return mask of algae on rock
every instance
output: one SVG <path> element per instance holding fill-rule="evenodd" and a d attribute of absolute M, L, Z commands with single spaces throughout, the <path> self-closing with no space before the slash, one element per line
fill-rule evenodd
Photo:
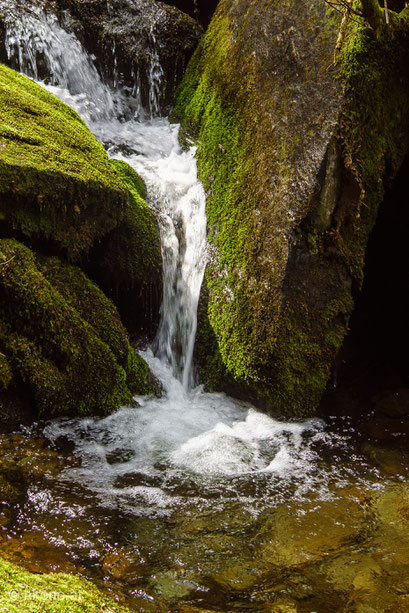
<path fill-rule="evenodd" d="M 222 0 L 208 29 L 190 63 L 178 93 L 174 114 L 186 131 L 197 138 L 199 175 L 208 193 L 207 208 L 210 259 L 205 276 L 205 292 L 201 313 L 198 353 L 204 377 L 210 386 L 252 397 L 259 405 L 291 415 L 311 414 L 316 410 L 347 328 L 353 305 L 353 295 L 362 284 L 365 248 L 387 182 L 397 171 L 409 144 L 407 9 L 399 15 L 393 14 L 390 28 L 380 24 L 377 33 L 367 25 L 351 23 L 339 62 L 334 64 L 334 53 L 340 20 L 323 0 L 273 3 L 262 0 Z"/>

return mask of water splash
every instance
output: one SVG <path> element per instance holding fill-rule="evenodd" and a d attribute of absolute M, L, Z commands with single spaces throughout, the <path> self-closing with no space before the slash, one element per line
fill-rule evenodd
<path fill-rule="evenodd" d="M 111 90 L 101 79 L 91 58 L 74 35 L 61 27 L 55 15 L 44 12 L 37 8 L 9 12 L 6 19 L 6 48 L 9 62 L 19 70 L 38 81 L 52 93 L 78 111 L 91 130 L 106 146 L 110 155 L 126 161 L 137 170 L 147 183 L 150 204 L 158 213 L 162 243 L 164 285 L 161 323 L 155 344 L 156 354 L 172 366 L 174 375 L 182 381 L 186 390 L 194 385 L 193 366 L 193 353 L 197 322 L 197 306 L 206 260 L 206 224 L 204 191 L 197 178 L 195 147 L 183 152 L 178 144 L 178 126 L 171 126 L 167 119 L 151 118 L 160 112 L 159 100 L 163 75 L 158 56 L 153 25 L 150 31 L 152 46 L 149 86 L 149 109 L 145 110 L 140 107 L 140 88 L 138 73 L 133 96 L 124 96 L 122 92 Z"/>

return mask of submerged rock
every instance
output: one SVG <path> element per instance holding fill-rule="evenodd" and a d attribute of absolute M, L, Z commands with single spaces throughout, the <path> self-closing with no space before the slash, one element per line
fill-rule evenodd
<path fill-rule="evenodd" d="M 362 284 L 365 247 L 383 196 L 384 186 L 397 171 L 408 148 L 409 120 L 406 10 L 399 16 L 394 13 L 390 29 L 381 20 L 373 27 L 351 23 L 340 56 L 333 62 L 340 21 L 323 0 L 313 3 L 288 0 L 273 5 L 260 0 L 238 1 L 226 0 L 220 3 L 209 27 L 189 65 L 178 95 L 174 116 L 181 121 L 186 131 L 197 137 L 199 173 L 208 194 L 209 254 L 200 317 L 197 352 L 204 378 L 212 388 L 223 388 L 233 394 L 251 396 L 259 405 L 295 416 L 315 412 L 331 372 L 331 368 L 346 332 L 353 305 L 353 294 Z"/>

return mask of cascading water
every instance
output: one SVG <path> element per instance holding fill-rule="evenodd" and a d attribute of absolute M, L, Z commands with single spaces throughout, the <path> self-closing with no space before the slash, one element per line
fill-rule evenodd
<path fill-rule="evenodd" d="M 138 100 L 112 90 L 102 82 L 91 58 L 74 35 L 60 27 L 55 16 L 36 9 L 25 10 L 7 17 L 6 48 L 10 63 L 32 76 L 50 91 L 77 110 L 93 132 L 106 145 L 109 155 L 127 161 L 143 178 L 147 185 L 150 205 L 157 211 L 161 232 L 164 278 L 163 302 L 160 327 L 154 345 L 156 358 L 150 349 L 143 354 L 153 372 L 161 381 L 166 391 L 166 398 L 139 398 L 140 410 L 121 409 L 116 415 L 104 420 L 55 421 L 46 428 L 47 436 L 52 439 L 62 435 L 72 438 L 83 461 L 81 470 L 73 472 L 90 484 L 102 484 L 105 492 L 109 482 L 115 495 L 123 496 L 126 492 L 115 487 L 117 476 L 135 472 L 167 481 L 175 470 L 183 469 L 199 475 L 199 481 L 205 475 L 279 474 L 302 475 L 304 489 L 309 469 L 315 470 L 312 447 L 317 438 L 322 436 L 322 423 L 317 419 L 300 424 L 286 424 L 278 422 L 220 394 L 205 394 L 200 387 L 194 388 L 193 353 L 197 322 L 197 307 L 206 260 L 206 226 L 204 190 L 197 178 L 194 146 L 183 152 L 178 143 L 178 126 L 161 117 L 146 119 L 147 113 L 138 106 Z M 155 59 L 153 63 L 149 104 L 152 114 L 158 111 L 160 67 Z M 122 445 L 132 452 L 132 458 L 115 468 L 102 459 Z M 81 436 L 84 429 L 93 432 L 95 439 Z M 98 442 L 102 431 L 105 443 Z M 145 487 L 144 495 L 151 495 Z"/>
<path fill-rule="evenodd" d="M 113 91 L 102 82 L 94 64 L 74 35 L 61 28 L 54 16 L 24 9 L 7 19 L 6 43 L 10 64 L 31 76 L 78 111 L 95 135 L 103 142 L 111 156 L 125 160 L 137 170 L 147 183 L 150 205 L 157 211 L 161 232 L 164 269 L 164 296 L 161 321 L 153 352 L 150 348 L 142 354 L 166 391 L 162 398 L 138 397 L 139 408 L 124 407 L 105 419 L 58 419 L 23 429 L 18 435 L 31 445 L 40 436 L 58 452 L 63 468 L 56 474 L 55 464 L 30 481 L 25 500 L 18 505 L 6 541 L 28 544 L 38 561 L 44 559 L 42 570 L 66 569 L 67 558 L 77 571 L 98 581 L 102 575 L 114 593 L 122 592 L 136 611 L 203 610 L 245 610 L 250 611 L 299 610 L 291 607 L 274 608 L 276 594 L 290 595 L 303 602 L 302 612 L 329 611 L 340 595 L 338 587 L 321 602 L 321 593 L 327 595 L 332 563 L 351 570 L 358 555 L 364 556 L 357 566 L 376 576 L 372 553 L 384 547 L 389 557 L 389 541 L 378 543 L 383 531 L 376 525 L 374 540 L 367 536 L 376 514 L 367 517 L 367 498 L 380 490 L 379 471 L 370 466 L 351 441 L 354 433 L 344 420 L 338 434 L 316 418 L 300 423 L 279 422 L 221 394 L 207 393 L 193 383 L 193 356 L 197 306 L 206 258 L 205 195 L 197 177 L 194 148 L 184 151 L 178 146 L 178 127 L 157 116 L 160 66 L 153 67 L 148 111 L 140 107 L 137 84 L 132 93 Z M 188 608 L 179 607 L 179 600 L 189 600 Z"/>
<path fill-rule="evenodd" d="M 85 51 L 76 37 L 59 26 L 56 16 L 51 13 L 44 14 L 39 8 L 7 15 L 6 51 L 10 63 L 39 82 L 50 91 L 75 108 L 98 138 L 107 145 L 109 154 L 124 159 L 140 173 L 147 183 L 151 206 L 158 211 L 163 249 L 164 279 L 164 297 L 161 322 L 155 345 L 157 355 L 169 363 L 175 376 L 182 381 L 185 390 L 193 386 L 193 353 L 196 330 L 197 305 L 206 261 L 206 236 L 205 195 L 197 177 L 193 146 L 188 152 L 181 151 L 178 142 L 178 127 L 170 125 L 168 121 L 157 117 L 159 113 L 160 81 L 163 74 L 156 52 L 151 53 L 149 108 L 150 121 L 135 121 L 146 114 L 138 99 L 126 97 L 120 92 L 112 92 L 101 80 L 91 58 Z M 155 36 L 151 25 L 152 45 L 155 49 Z M 121 152 L 126 147 L 128 155 L 124 157 Z"/>

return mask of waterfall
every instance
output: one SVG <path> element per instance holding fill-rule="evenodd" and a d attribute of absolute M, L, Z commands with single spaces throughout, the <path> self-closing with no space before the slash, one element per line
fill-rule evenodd
<path fill-rule="evenodd" d="M 102 82 L 94 63 L 73 33 L 68 32 L 60 26 L 55 15 L 36 8 L 7 14 L 5 39 L 7 56 L 11 65 L 31 77 L 78 111 L 91 130 L 105 145 L 110 155 L 128 162 L 144 179 L 148 188 L 148 202 L 158 213 L 162 245 L 164 294 L 159 331 L 154 344 L 156 354 L 172 368 L 173 373 L 183 384 L 184 390 L 193 387 L 193 356 L 199 295 L 206 261 L 206 224 L 204 191 L 197 178 L 194 146 L 187 151 L 182 151 L 178 143 L 178 126 L 169 124 L 168 120 L 158 117 L 159 111 L 160 82 L 163 74 L 157 53 L 152 53 L 149 94 L 149 109 L 141 109 L 139 95 L 133 98 L 112 90 Z M 152 46 L 155 50 L 154 31 L 151 27 Z M 135 94 L 141 89 L 136 85 Z"/>
<path fill-rule="evenodd" d="M 197 177 L 194 147 L 182 151 L 178 141 L 179 126 L 170 124 L 166 118 L 156 116 L 161 68 L 153 52 L 151 94 L 147 109 L 141 108 L 138 84 L 132 93 L 111 90 L 101 79 L 93 61 L 73 34 L 63 29 L 53 15 L 23 8 L 18 14 L 9 14 L 6 21 L 6 47 L 10 64 L 26 73 L 79 112 L 91 130 L 105 146 L 110 156 L 127 161 L 142 177 L 148 187 L 148 202 L 157 213 L 161 232 L 164 278 L 164 295 L 159 330 L 153 346 L 155 357 L 150 349 L 142 353 L 155 376 L 160 380 L 165 391 L 163 397 L 138 397 L 139 409 L 124 407 L 106 419 L 55 419 L 45 426 L 44 435 L 54 443 L 63 438 L 73 442 L 76 454 L 81 460 L 79 468 L 68 468 L 63 478 L 73 483 L 79 483 L 99 494 L 99 505 L 124 505 L 133 512 L 150 513 L 152 508 L 159 513 L 175 504 L 180 508 L 187 485 L 203 501 L 211 490 L 219 501 L 220 495 L 252 505 L 250 477 L 261 493 L 263 501 L 278 499 L 289 483 L 293 498 L 316 486 L 323 478 L 317 467 L 315 445 L 328 443 L 321 420 L 288 424 L 277 421 L 223 394 L 207 393 L 199 386 L 194 386 L 193 353 L 197 322 L 197 308 L 206 260 L 205 193 Z M 108 461 L 111 457 L 122 458 L 117 462 Z M 181 486 L 182 495 L 175 494 Z"/>

